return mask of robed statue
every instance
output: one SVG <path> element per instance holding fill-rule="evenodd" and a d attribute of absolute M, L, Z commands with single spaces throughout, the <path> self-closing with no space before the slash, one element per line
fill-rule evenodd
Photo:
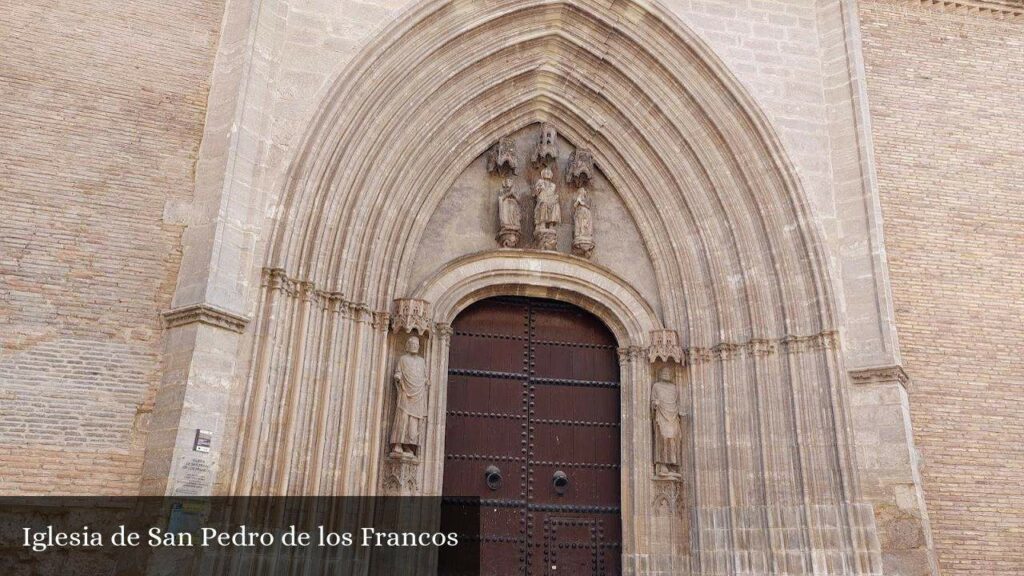
<path fill-rule="evenodd" d="M 410 336 L 406 342 L 405 353 L 399 358 L 394 375 L 397 398 L 395 416 L 390 438 L 391 451 L 390 455 L 397 458 L 412 459 L 417 457 L 423 438 L 427 413 L 427 395 L 428 377 L 426 363 L 423 357 L 419 354 L 420 342 L 416 336 Z"/>
<path fill-rule="evenodd" d="M 539 248 L 546 250 L 554 250 L 557 246 L 557 237 L 556 226 L 561 223 L 561 214 L 556 186 L 552 180 L 553 174 L 550 167 L 544 167 L 539 178 L 534 186 L 533 194 L 535 198 L 534 223 L 534 234 Z"/>
<path fill-rule="evenodd" d="M 572 245 L 573 253 L 584 258 L 591 258 L 595 245 L 593 230 L 593 219 L 590 207 L 586 188 L 581 186 L 578 190 L 574 203 L 573 218 L 573 240 Z"/>
<path fill-rule="evenodd" d="M 664 367 L 660 370 L 658 380 L 652 384 L 651 399 L 654 422 L 654 460 L 656 477 L 679 477 L 680 471 L 681 438 L 682 434 L 680 421 L 681 411 L 678 389 L 673 379 L 672 368 Z"/>
<path fill-rule="evenodd" d="M 503 181 L 498 201 L 499 232 L 497 238 L 500 245 L 505 248 L 512 248 L 518 245 L 521 235 L 521 222 L 522 216 L 519 201 L 515 193 L 512 178 L 506 177 Z"/>

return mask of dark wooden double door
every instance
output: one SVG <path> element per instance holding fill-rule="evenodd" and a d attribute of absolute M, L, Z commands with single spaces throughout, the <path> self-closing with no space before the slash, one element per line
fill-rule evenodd
<path fill-rule="evenodd" d="M 553 301 L 519 298 L 497 298 L 480 301 L 463 312 L 455 321 L 449 362 L 443 495 L 452 506 L 462 497 L 481 497 L 481 575 L 616 575 L 621 573 L 620 452 L 620 408 L 619 367 L 614 337 L 599 320 L 578 308 Z"/>

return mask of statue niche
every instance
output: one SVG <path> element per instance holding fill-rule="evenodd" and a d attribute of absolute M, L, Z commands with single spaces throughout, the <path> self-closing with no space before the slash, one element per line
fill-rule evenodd
<path fill-rule="evenodd" d="M 557 250 L 557 225 L 561 223 L 561 214 L 556 184 L 552 181 L 553 175 L 552 170 L 548 167 L 544 167 L 539 178 L 534 186 L 533 194 L 535 198 L 534 221 L 534 238 L 539 249 L 544 250 Z"/>
<path fill-rule="evenodd" d="M 394 375 L 397 401 L 394 420 L 390 438 L 391 451 L 389 457 L 406 460 L 412 460 L 418 458 L 425 428 L 424 423 L 427 416 L 427 399 L 428 377 L 426 362 L 420 354 L 420 342 L 418 337 L 411 336 L 406 340 L 405 353 L 399 358 Z"/>
<path fill-rule="evenodd" d="M 674 380 L 672 368 L 667 366 L 660 368 L 658 380 L 652 384 L 651 395 L 651 406 L 654 424 L 654 449 L 655 477 L 676 479 L 681 478 L 680 466 L 682 435 L 681 417 L 682 413 L 678 388 Z"/>

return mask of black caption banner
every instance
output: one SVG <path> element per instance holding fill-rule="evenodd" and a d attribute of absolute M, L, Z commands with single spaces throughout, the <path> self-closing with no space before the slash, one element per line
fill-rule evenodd
<path fill-rule="evenodd" d="M 455 504 L 427 497 L 182 497 L 0 497 L 0 574 L 21 576 L 164 575 L 186 576 L 229 575 L 431 575 L 474 576 L 479 574 L 480 515 L 478 499 L 461 499 Z"/>

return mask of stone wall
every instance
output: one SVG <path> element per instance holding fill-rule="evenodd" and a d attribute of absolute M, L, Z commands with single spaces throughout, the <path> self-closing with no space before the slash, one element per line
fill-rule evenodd
<path fill-rule="evenodd" d="M 911 381 L 909 396 L 916 440 L 923 462 L 924 487 L 942 575 L 1008 575 L 1024 573 L 1024 410 L 1024 364 L 1021 360 L 1021 344 L 1024 340 L 1024 258 L 1024 106 L 1024 18 L 1007 11 L 969 11 L 967 4 L 997 6 L 993 3 L 972 2 L 946 8 L 912 2 L 873 0 L 861 3 L 865 57 L 886 239 L 904 364 Z"/>
<path fill-rule="evenodd" d="M 209 81 L 224 2 L 195 0 L 71 1 L 7 2 L 0 28 L 0 93 L 0 299 L 0 493 L 45 493 L 114 494 L 137 492 L 147 410 L 160 375 L 162 331 L 158 314 L 170 304 L 181 254 L 180 239 L 184 223 L 177 206 L 192 197 L 193 170 L 204 120 Z"/>

